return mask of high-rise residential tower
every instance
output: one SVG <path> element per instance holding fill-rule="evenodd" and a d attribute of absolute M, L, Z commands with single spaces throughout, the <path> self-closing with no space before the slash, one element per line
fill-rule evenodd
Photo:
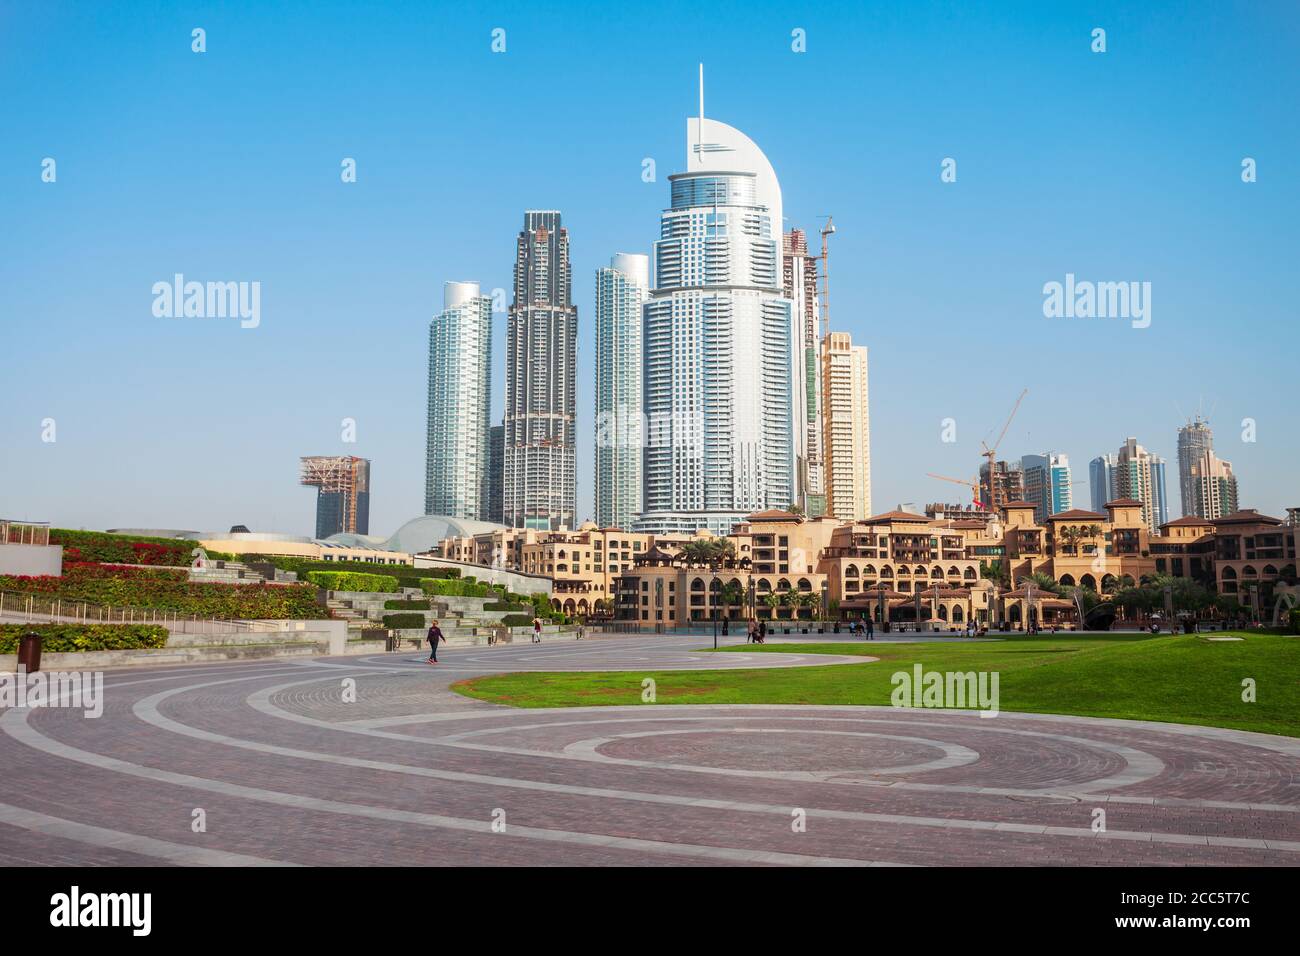
<path fill-rule="evenodd" d="M 644 503 L 636 529 L 661 533 L 704 528 L 720 534 L 752 512 L 789 507 L 795 500 L 795 459 L 792 393 L 792 346 L 797 339 L 792 304 L 782 292 L 782 202 L 779 181 L 760 149 L 739 130 L 701 116 L 687 122 L 687 172 L 671 175 L 671 205 L 662 213 L 660 237 L 654 244 L 655 286 L 644 308 L 644 406 L 648 427 L 644 463 Z"/>
<path fill-rule="evenodd" d="M 301 467 L 300 484 L 317 487 L 316 523 L 315 538 L 323 539 L 339 533 L 368 534 L 370 461 L 356 456 L 308 456 L 300 459 Z"/>
<path fill-rule="evenodd" d="M 1115 466 L 1118 458 L 1113 454 L 1104 454 L 1093 459 L 1089 466 L 1089 483 L 1091 506 L 1093 512 L 1104 514 L 1106 503 L 1122 496 L 1116 494 L 1115 483 Z"/>
<path fill-rule="evenodd" d="M 1238 511 L 1238 490 L 1237 479 L 1232 470 L 1231 463 L 1218 458 L 1212 449 L 1206 448 L 1189 466 L 1192 494 L 1190 515 L 1210 520 L 1218 519 Z"/>
<path fill-rule="evenodd" d="M 572 305 L 568 234 L 557 211 L 526 211 L 523 230 L 519 233 L 514 271 L 514 300 L 509 309 L 507 337 L 503 496 L 503 523 L 512 527 L 559 530 L 573 528 L 576 505 L 575 460 L 575 376 L 577 309 Z"/>
<path fill-rule="evenodd" d="M 826 500 L 820 377 L 821 316 L 818 295 L 818 256 L 809 255 L 804 230 L 793 229 L 783 235 L 783 294 L 792 301 L 796 336 L 792 348 L 792 393 L 795 425 L 796 499 L 810 518 L 826 513 Z"/>
<path fill-rule="evenodd" d="M 595 460 L 595 520 L 600 527 L 630 529 L 633 520 L 642 510 L 642 456 L 643 452 L 642 405 L 643 372 L 642 307 L 649 295 L 649 259 L 647 255 L 619 253 L 612 257 L 610 265 L 596 270 L 595 416 L 596 420 Z"/>
<path fill-rule="evenodd" d="M 824 432 L 826 507 L 825 513 L 843 521 L 864 520 L 871 516 L 871 484 L 870 427 L 868 389 L 868 349 L 864 346 L 853 346 L 848 332 L 831 332 L 822 339 L 820 356 L 821 402 Z"/>
<path fill-rule="evenodd" d="M 1022 456 L 1020 467 L 1023 475 L 1024 499 L 1034 504 L 1035 521 L 1041 525 L 1052 515 L 1071 510 L 1073 506 L 1070 463 L 1067 455 L 1048 452 L 1041 455 Z"/>
<path fill-rule="evenodd" d="M 1150 531 L 1156 533 L 1160 525 L 1168 521 L 1166 485 L 1166 460 L 1149 452 L 1130 436 L 1118 451 L 1114 468 L 1114 492 L 1117 498 L 1131 498 L 1142 502 L 1142 516 Z"/>
<path fill-rule="evenodd" d="M 1192 472 L 1194 468 L 1206 452 L 1213 452 L 1213 433 L 1207 421 L 1198 415 L 1178 430 L 1177 449 L 1181 506 L 1183 516 L 1208 518 L 1198 508 L 1197 503 L 1200 492 L 1199 475 Z"/>
<path fill-rule="evenodd" d="M 429 335 L 425 513 L 484 520 L 487 513 L 491 354 L 491 297 L 481 296 L 478 282 L 447 282 L 444 286 L 444 309 L 431 320 Z"/>

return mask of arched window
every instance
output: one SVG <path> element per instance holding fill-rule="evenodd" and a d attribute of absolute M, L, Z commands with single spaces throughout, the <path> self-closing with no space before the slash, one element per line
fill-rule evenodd
<path fill-rule="evenodd" d="M 696 578 L 691 582 L 690 589 L 693 592 L 701 592 L 705 590 L 705 586 L 704 581 L 700 578 Z"/>
<path fill-rule="evenodd" d="M 1065 574 L 1060 577 L 1059 582 L 1062 586 L 1075 586 L 1075 581 L 1071 574 Z"/>
<path fill-rule="evenodd" d="M 1228 566 L 1223 569 L 1222 577 L 1226 580 L 1234 580 L 1238 577 L 1235 569 L 1230 566 Z"/>
<path fill-rule="evenodd" d="M 888 566 L 884 566 L 881 571 L 881 578 L 890 578 L 894 577 L 892 568 Z"/>
<path fill-rule="evenodd" d="M 1250 577 L 1257 576 L 1257 570 L 1251 565 L 1247 565 L 1242 568 L 1242 577 Z"/>
<path fill-rule="evenodd" d="M 1096 581 L 1091 574 L 1084 574 L 1080 579 L 1080 586 L 1096 591 L 1097 587 Z"/>
<path fill-rule="evenodd" d="M 915 569 L 915 573 L 918 575 L 924 576 L 927 572 L 926 568 L 922 565 L 918 565 Z"/>
<path fill-rule="evenodd" d="M 802 592 L 811 592 L 812 588 L 810 581 L 804 577 L 798 580 L 798 590 Z"/>
<path fill-rule="evenodd" d="M 761 578 L 758 582 L 757 587 L 757 591 L 761 593 L 770 593 L 772 590 L 771 584 L 769 580 L 765 578 Z"/>
<path fill-rule="evenodd" d="M 973 581 L 977 579 L 976 571 L 973 568 L 967 567 L 963 574 L 964 579 Z"/>
<path fill-rule="evenodd" d="M 959 569 L 955 566 L 950 566 L 946 574 L 951 577 L 959 577 L 961 573 Z"/>
<path fill-rule="evenodd" d="M 786 579 L 783 578 L 778 581 L 777 588 L 778 592 L 784 592 L 790 590 L 790 582 Z"/>
<path fill-rule="evenodd" d="M 860 576 L 857 568 L 853 563 L 846 566 L 844 573 L 846 578 L 856 578 Z"/>
<path fill-rule="evenodd" d="M 936 566 L 931 570 L 930 575 L 931 579 L 942 580 L 943 576 L 942 567 Z"/>
<path fill-rule="evenodd" d="M 864 577 L 869 576 L 873 576 L 877 573 L 874 565 L 869 564 L 864 567 L 862 573 Z"/>
<path fill-rule="evenodd" d="M 1263 570 L 1263 575 L 1276 575 L 1277 571 L 1276 567 L 1270 564 L 1265 566 Z"/>

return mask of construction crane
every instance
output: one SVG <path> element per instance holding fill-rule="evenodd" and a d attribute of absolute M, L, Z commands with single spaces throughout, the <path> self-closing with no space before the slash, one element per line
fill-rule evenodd
<path fill-rule="evenodd" d="M 822 327 L 826 332 L 830 332 L 829 325 L 829 257 L 828 238 L 836 232 L 832 217 L 828 214 L 825 224 L 820 233 L 822 242 L 821 249 L 821 254 L 823 285 L 823 298 L 821 314 Z"/>
<path fill-rule="evenodd" d="M 1002 504 L 999 493 L 995 467 L 997 450 L 1005 436 L 1024 398 L 1029 391 L 1026 387 L 1017 399 L 997 439 L 991 448 L 986 442 L 981 442 L 983 449 L 982 456 L 987 458 L 989 497 L 989 506 L 993 513 L 997 514 Z"/>
<path fill-rule="evenodd" d="M 979 493 L 980 491 L 980 484 L 978 478 L 971 480 L 966 480 L 944 476 L 932 473 L 926 473 L 927 477 L 950 482 L 962 485 L 972 490 L 972 503 L 977 506 L 982 506 Z"/>

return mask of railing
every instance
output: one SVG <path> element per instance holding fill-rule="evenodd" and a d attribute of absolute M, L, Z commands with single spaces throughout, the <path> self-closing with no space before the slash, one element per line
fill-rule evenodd
<path fill-rule="evenodd" d="M 280 630 L 279 625 L 273 622 L 244 621 L 192 615 L 158 609 L 103 605 L 48 597 L 38 594 L 0 591 L 0 619 L 7 615 L 21 617 L 33 622 L 98 624 L 103 623 L 156 624 L 178 632 L 202 634 L 255 632 Z"/>
<path fill-rule="evenodd" d="M 47 546 L 49 542 L 49 524 L 4 519 L 0 519 L 0 544 L 14 544 Z"/>

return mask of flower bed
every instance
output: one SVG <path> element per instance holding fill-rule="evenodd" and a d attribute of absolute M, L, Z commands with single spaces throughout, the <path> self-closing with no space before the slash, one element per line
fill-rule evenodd
<path fill-rule="evenodd" d="M 327 610 L 316 603 L 316 586 L 301 584 L 279 585 L 271 584 L 249 585 L 189 582 L 187 569 L 135 568 L 93 563 L 65 563 L 63 576 L 0 576 L 0 590 L 38 594 L 67 601 L 167 611 L 196 616 L 249 619 L 308 619 L 329 617 Z"/>
<path fill-rule="evenodd" d="M 198 541 L 191 540 L 139 537 L 63 529 L 50 529 L 50 543 L 64 546 L 64 561 L 135 564 L 177 567 L 188 566 L 192 560 L 192 550 L 198 546 Z"/>
<path fill-rule="evenodd" d="M 102 624 L 90 625 L 57 623 L 33 625 L 0 625 L 0 654 L 13 654 L 17 652 L 20 636 L 30 633 L 38 634 L 43 638 L 42 653 L 95 651 L 126 649 L 161 648 L 167 644 L 168 631 L 161 626 L 133 624 Z"/>

